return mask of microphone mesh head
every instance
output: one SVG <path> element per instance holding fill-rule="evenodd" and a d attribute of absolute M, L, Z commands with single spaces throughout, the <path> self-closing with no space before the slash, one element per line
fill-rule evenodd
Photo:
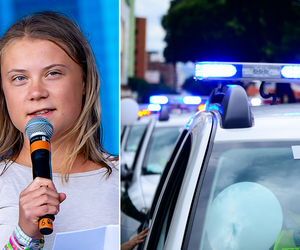
<path fill-rule="evenodd" d="M 42 117 L 35 117 L 28 121 L 28 122 L 25 128 L 25 133 L 28 139 L 31 140 L 34 136 L 41 135 L 47 136 L 50 139 L 52 137 L 53 133 L 53 127 L 52 125 L 46 118 Z"/>

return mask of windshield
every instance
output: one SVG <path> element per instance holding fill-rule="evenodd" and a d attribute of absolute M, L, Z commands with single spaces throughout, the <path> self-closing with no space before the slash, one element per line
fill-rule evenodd
<path fill-rule="evenodd" d="M 188 244 L 188 249 L 214 250 L 223 249 L 237 250 L 242 249 L 259 249 L 263 250 L 274 249 L 300 249 L 300 212 L 300 163 L 295 154 L 297 150 L 293 146 L 300 145 L 300 142 L 274 142 L 215 143 L 207 168 L 200 193 L 195 201 L 196 209 L 194 216 L 190 218 L 192 229 Z"/>
<path fill-rule="evenodd" d="M 153 131 L 145 156 L 142 172 L 144 175 L 149 174 L 161 174 L 173 149 L 178 138 L 180 134 L 183 129 L 183 126 L 181 127 L 158 127 Z"/>
<path fill-rule="evenodd" d="M 145 130 L 147 126 L 146 124 L 141 124 L 143 125 L 133 125 L 130 129 L 130 130 L 127 141 L 125 147 L 125 151 L 134 152 L 136 151 L 139 145 L 139 143 Z"/>

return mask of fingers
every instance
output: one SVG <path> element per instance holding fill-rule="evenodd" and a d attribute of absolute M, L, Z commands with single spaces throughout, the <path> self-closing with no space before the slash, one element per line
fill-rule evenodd
<path fill-rule="evenodd" d="M 37 177 L 26 189 L 21 192 L 19 200 L 19 224 L 23 231 L 28 235 L 33 238 L 42 237 L 38 229 L 38 222 L 39 218 L 47 214 L 51 214 L 56 215 L 59 211 L 59 207 L 60 203 L 66 199 L 66 195 L 62 193 L 57 193 L 56 189 L 52 181 L 48 179 Z"/>
<path fill-rule="evenodd" d="M 56 191 L 56 189 L 52 181 L 52 180 L 46 178 L 36 177 L 24 191 L 26 190 L 27 191 L 32 191 L 41 187 L 48 187 Z"/>
<path fill-rule="evenodd" d="M 59 207 L 60 202 L 59 201 L 59 194 L 49 188 L 45 187 L 41 188 L 33 191 L 28 192 L 25 196 L 21 195 L 20 196 L 20 202 L 19 200 L 20 205 L 27 213 L 32 212 L 38 216 L 42 216 L 48 214 L 46 213 L 53 214 L 57 214 Z M 28 217 L 32 217 L 29 214 Z"/>
<path fill-rule="evenodd" d="M 125 244 L 122 249 L 132 249 L 137 245 L 143 242 L 144 242 L 144 238 L 148 235 L 149 227 L 148 227 L 142 231 L 134 237 L 125 243 L 123 244 Z"/>
<path fill-rule="evenodd" d="M 59 193 L 59 202 L 62 203 L 66 198 L 66 194 L 63 193 Z"/>
<path fill-rule="evenodd" d="M 45 215 L 46 214 L 40 214 L 40 213 L 50 213 L 56 214 L 60 203 L 59 200 L 59 195 L 56 191 L 51 188 L 46 186 L 42 186 L 42 187 L 31 190 L 26 189 L 20 194 L 20 198 L 19 202 L 20 206 L 24 208 L 28 212 L 33 209 L 37 211 L 39 211 L 40 216 L 41 215 Z"/>
<path fill-rule="evenodd" d="M 143 239 L 148 235 L 149 227 L 148 227 L 142 231 L 133 238 L 133 239 L 143 242 Z"/>
<path fill-rule="evenodd" d="M 147 227 L 147 228 L 140 232 L 138 235 L 142 235 L 146 234 L 147 235 L 148 230 L 149 232 L 149 227 Z"/>

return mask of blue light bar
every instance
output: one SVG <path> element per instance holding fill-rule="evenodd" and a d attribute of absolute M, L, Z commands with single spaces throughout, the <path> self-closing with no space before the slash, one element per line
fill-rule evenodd
<path fill-rule="evenodd" d="M 168 103 L 169 100 L 168 99 L 166 96 L 150 96 L 150 103 L 153 104 L 164 104 Z"/>
<path fill-rule="evenodd" d="M 231 64 L 213 63 L 197 63 L 195 67 L 195 76 L 198 77 L 202 77 L 206 78 L 207 77 L 230 77 L 234 76 L 237 72 L 237 70 L 235 66 Z"/>
<path fill-rule="evenodd" d="M 183 103 L 187 105 L 197 105 L 201 103 L 201 98 L 198 96 L 187 96 L 183 98 Z"/>
<path fill-rule="evenodd" d="M 153 111 L 160 111 L 161 109 L 161 105 L 159 104 L 149 104 L 148 106 L 148 110 Z"/>
<path fill-rule="evenodd" d="M 284 113 L 283 116 L 300 116 L 300 113 L 298 112 L 294 112 L 296 113 Z"/>
<path fill-rule="evenodd" d="M 290 64 L 268 63 L 249 63 L 227 62 L 199 62 L 195 64 L 195 73 L 194 78 L 197 80 L 223 80 L 246 81 L 258 81 L 277 82 L 281 82 L 292 83 L 300 82 L 300 64 Z"/>
<path fill-rule="evenodd" d="M 283 77 L 288 78 L 300 78 L 300 66 L 283 66 L 281 70 L 281 73 Z"/>

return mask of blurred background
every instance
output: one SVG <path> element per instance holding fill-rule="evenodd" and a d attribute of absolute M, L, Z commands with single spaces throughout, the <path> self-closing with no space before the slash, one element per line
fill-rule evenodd
<path fill-rule="evenodd" d="M 90 1 L 84 0 L 49 0 L 45 1 L 41 0 L 0 0 L 0 38 L 11 24 L 25 16 L 33 12 L 47 10 L 52 10 L 62 12 L 73 18 L 80 26 L 86 36 L 92 47 L 98 63 L 98 68 L 101 75 L 101 83 L 100 96 L 102 108 L 102 120 L 104 131 L 104 148 L 110 153 L 115 154 L 119 154 L 119 0 L 94 0 Z"/>
<path fill-rule="evenodd" d="M 292 0 L 190 0 L 121 0 L 121 97 L 132 97 L 139 103 L 149 103 L 149 96 L 165 94 L 174 95 L 183 95 L 188 94 L 206 96 L 216 87 L 216 83 L 204 82 L 200 84 L 193 79 L 194 62 L 203 61 L 250 62 L 289 63 L 300 63 L 300 0 Z M 299 102 L 300 96 L 299 86 L 293 83 L 289 84 L 275 83 L 266 83 L 266 92 L 277 92 L 278 102 L 284 103 Z M 242 83 L 250 98 L 256 97 L 260 99 L 258 92 L 259 83 Z M 260 104 L 268 104 L 268 100 L 258 100 Z"/>
<path fill-rule="evenodd" d="M 183 147 L 186 130 L 193 121 L 193 117 L 198 110 L 203 110 L 211 92 L 222 83 L 218 81 L 194 81 L 194 63 L 205 61 L 271 63 L 293 63 L 300 64 L 300 0 L 121 0 L 120 29 L 121 126 L 121 244 L 129 240 L 149 222 L 144 223 L 147 215 L 152 221 L 154 209 L 152 202 L 162 201 L 153 199 L 159 183 L 161 174 L 168 178 L 174 174 L 166 174 L 165 166 L 174 167 L 176 151 Z M 300 102 L 300 85 L 295 83 L 266 82 L 262 85 L 260 81 L 244 82 L 233 82 L 246 90 L 250 106 L 271 104 L 273 98 L 265 97 L 266 93 L 274 93 L 277 97 L 276 103 L 291 103 Z M 134 109 L 125 105 L 130 100 L 135 100 L 138 107 L 136 119 L 130 123 L 125 118 L 134 113 Z M 260 86 L 263 86 L 262 97 L 259 92 Z M 232 84 L 229 80 L 225 84 Z"/>

